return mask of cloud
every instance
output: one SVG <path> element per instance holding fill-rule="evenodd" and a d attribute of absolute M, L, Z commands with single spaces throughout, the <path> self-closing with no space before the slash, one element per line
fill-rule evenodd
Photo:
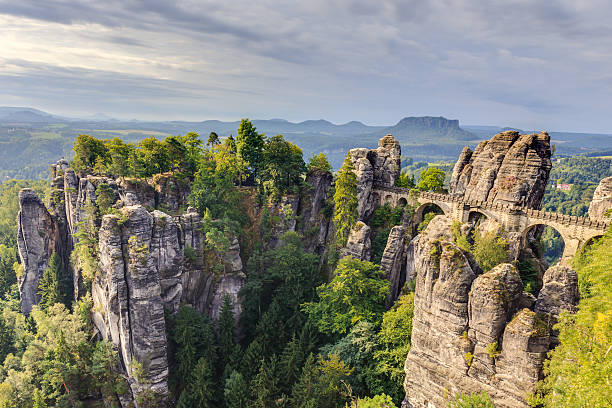
<path fill-rule="evenodd" d="M 299 120 L 320 116 L 339 122 L 357 119 L 372 123 L 391 123 L 408 114 L 445 114 L 471 122 L 531 127 L 534 120 L 570 129 L 612 130 L 603 108 L 612 102 L 609 74 L 612 63 L 612 11 L 605 0 L 578 1 L 498 0 L 479 2 L 467 0 L 369 0 L 247 1 L 180 0 L 175 2 L 156 0 L 121 0 L 100 1 L 48 0 L 42 5 L 36 0 L 0 1 L 0 36 L 5 64 L 0 66 L 0 96 L 48 106 L 57 104 L 57 111 L 76 109 L 62 98 L 52 97 L 66 93 L 81 95 L 94 112 L 168 112 L 168 116 L 203 115 L 278 117 Z"/>

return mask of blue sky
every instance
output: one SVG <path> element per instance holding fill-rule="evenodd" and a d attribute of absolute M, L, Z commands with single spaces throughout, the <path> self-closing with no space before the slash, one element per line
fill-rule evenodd
<path fill-rule="evenodd" d="M 578 1 L 538 0 L 471 1 L 467 0 L 318 0 L 146 1 L 0 0 L 0 105 L 36 107 L 59 115 L 90 115 L 98 112 L 121 118 L 202 120 L 206 119 L 283 118 L 294 121 L 323 118 L 339 123 L 356 120 L 369 124 L 392 124 L 405 116 L 442 115 L 465 124 L 490 124 L 535 129 L 612 133 L 612 8 L 607 0 Z"/>

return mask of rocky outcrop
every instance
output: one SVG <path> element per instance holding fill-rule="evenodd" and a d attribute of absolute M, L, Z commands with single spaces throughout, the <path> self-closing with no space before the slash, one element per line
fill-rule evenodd
<path fill-rule="evenodd" d="M 608 177 L 601 180 L 593 195 L 593 197 L 588 210 L 589 217 L 593 219 L 609 219 L 612 215 L 608 213 L 612 208 L 612 177 Z"/>
<path fill-rule="evenodd" d="M 509 205 L 518 205 L 536 209 L 540 208 L 552 163 L 551 164 L 550 136 L 546 133 L 522 135 L 515 131 L 506 131 L 496 135 L 490 140 L 481 142 L 473 152 L 468 148 L 464 148 L 455 166 L 451 177 L 450 190 L 451 194 L 463 195 L 466 200 L 476 200 Z"/>
<path fill-rule="evenodd" d="M 387 135 L 379 140 L 377 149 L 356 148 L 349 151 L 349 157 L 353 164 L 357 178 L 358 215 L 358 219 L 364 221 L 368 219 L 377 204 L 373 198 L 372 193 L 372 188 L 374 184 L 388 187 L 394 186 L 395 182 L 400 175 L 401 167 L 401 148 L 399 142 L 391 135 Z"/>
<path fill-rule="evenodd" d="M 381 259 L 381 268 L 385 273 L 385 277 L 391 282 L 389 299 L 392 303 L 398 296 L 406 279 L 406 247 L 405 243 L 406 239 L 406 227 L 402 226 L 394 226 L 391 230 L 388 237 L 386 246 Z"/>
<path fill-rule="evenodd" d="M 161 207 L 170 212 L 177 212 L 181 206 L 186 205 L 190 190 L 189 185 L 184 181 L 177 178 L 172 173 L 156 174 L 150 181 L 151 186 L 155 189 L 155 199 L 156 207 Z"/>
<path fill-rule="evenodd" d="M 512 264 L 502 264 L 483 274 L 473 257 L 456 246 L 449 237 L 452 221 L 450 217 L 440 215 L 435 217 L 424 231 L 411 242 L 407 250 L 406 274 L 415 276 L 415 289 L 412 346 L 405 363 L 406 376 L 404 385 L 406 392 L 405 406 L 416 408 L 443 408 L 458 394 L 486 391 L 493 399 L 497 407 L 504 408 L 527 407 L 526 397 L 542 377 L 542 368 L 548 352 L 555 344 L 555 335 L 551 331 L 551 325 L 560 310 L 573 310 L 577 302 L 577 279 L 569 268 L 558 266 L 547 271 L 544 285 L 537 299 L 523 291 L 523 285 L 519 273 Z"/>
<path fill-rule="evenodd" d="M 369 226 L 362 222 L 358 222 L 351 230 L 345 247 L 342 252 L 343 256 L 350 256 L 354 258 L 366 261 L 370 261 L 371 251 L 371 243 L 370 236 L 371 230 Z"/>
<path fill-rule="evenodd" d="M 306 174 L 306 183 L 307 189 L 303 195 L 300 207 L 301 212 L 298 224 L 298 229 L 304 238 L 304 245 L 307 250 L 322 255 L 326 250 L 326 244 L 329 238 L 330 220 L 332 213 L 332 209 L 330 201 L 330 189 L 334 178 L 330 172 L 313 169 Z"/>
<path fill-rule="evenodd" d="M 22 313 L 29 314 L 33 306 L 38 303 L 39 299 L 37 292 L 39 280 L 42 276 L 52 252 L 57 249 L 61 242 L 57 242 L 57 227 L 53 218 L 34 190 L 24 188 L 19 194 L 20 210 L 18 216 L 18 233 L 17 242 L 22 272 L 18 279 Z"/>

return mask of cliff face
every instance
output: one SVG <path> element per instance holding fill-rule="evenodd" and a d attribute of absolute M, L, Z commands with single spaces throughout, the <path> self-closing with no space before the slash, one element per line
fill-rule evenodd
<path fill-rule="evenodd" d="M 168 365 L 167 360 L 164 309 L 175 313 L 181 303 L 191 304 L 195 309 L 216 319 L 226 293 L 233 300 L 236 316 L 240 315 L 241 303 L 238 293 L 245 280 L 238 241 L 234 239 L 228 251 L 222 255 L 223 271 L 219 274 L 212 273 L 205 265 L 206 253 L 199 214 L 192 207 L 183 212 L 189 192 L 187 184 L 177 181 L 170 174 L 159 175 L 148 182 L 135 180 L 115 180 L 110 178 L 90 175 L 79 176 L 62 161 L 52 168 L 53 178 L 48 209 L 31 189 L 20 192 L 19 235 L 19 252 L 24 271 L 20 279 L 20 291 L 23 313 L 27 314 L 38 301 L 38 282 L 53 252 L 57 252 L 67 268 L 76 239 L 74 235 L 82 228 L 94 226 L 98 242 L 98 272 L 90 284 L 94 305 L 92 313 L 96 329 L 104 339 L 111 341 L 118 349 L 134 394 L 140 392 L 139 385 L 131 379 L 132 361 L 143 364 L 151 387 L 163 397 L 167 394 Z M 106 185 L 107 194 L 116 213 L 92 218 L 92 214 L 98 213 L 97 192 L 102 184 Z M 79 267 L 74 267 L 75 299 L 85 294 L 85 288 Z M 153 209 L 161 208 L 180 214 L 174 215 Z M 186 257 L 185 252 L 196 254 L 192 260 Z"/>
<path fill-rule="evenodd" d="M 242 303 L 239 293 L 246 280 L 239 240 L 233 237 L 226 251 L 219 253 L 206 247 L 201 215 L 186 203 L 190 186 L 168 174 L 158 175 L 149 180 L 119 179 L 90 175 L 77 175 L 64 160 L 52 167 L 52 180 L 49 206 L 45 206 L 33 190 L 25 189 L 19 193 L 20 204 L 18 242 L 23 273 L 19 279 L 23 313 L 28 314 L 38 302 L 38 283 L 53 252 L 59 253 L 65 267 L 72 267 L 69 260 L 80 230 L 93 228 L 97 242 L 97 271 L 91 283 L 91 291 L 94 303 L 92 314 L 95 327 L 101 337 L 112 342 L 117 349 L 134 396 L 139 394 L 142 386 L 132 377 L 133 361 L 143 365 L 146 383 L 164 399 L 168 393 L 168 359 L 164 309 L 175 313 L 181 304 L 188 304 L 217 321 L 226 294 L 232 299 L 236 320 L 241 315 Z M 277 204 L 268 205 L 268 210 L 279 222 L 273 226 L 265 245 L 272 248 L 279 242 L 280 235 L 286 231 L 300 231 L 306 238 L 305 247 L 320 254 L 327 252 L 331 217 L 325 215 L 332 179 L 331 173 L 313 171 L 307 175 L 307 188 L 300 195 L 285 197 Z M 77 262 L 73 271 L 76 299 L 85 294 L 86 288 Z M 98 196 L 103 189 L 113 209 L 112 213 L 99 217 Z M 258 207 L 251 209 L 256 213 L 263 210 Z"/>
<path fill-rule="evenodd" d="M 452 242 L 449 235 L 452 220 L 446 216 L 436 216 L 409 250 L 416 274 L 415 303 L 411 349 L 406 360 L 405 405 L 409 407 L 445 407 L 454 396 L 463 393 L 487 391 L 498 407 L 527 407 L 526 398 L 542 375 L 542 367 L 547 353 L 554 344 L 551 327 L 559 311 L 574 308 L 577 302 L 577 280 L 571 279 L 575 273 L 568 268 L 561 271 L 552 271 L 535 304 L 532 296 L 523 292 L 521 278 L 515 267 L 509 264 L 501 264 L 483 275 L 475 261 Z"/>
<path fill-rule="evenodd" d="M 551 164 L 550 136 L 544 132 L 539 134 L 521 135 L 515 131 L 506 131 L 496 135 L 490 140 L 481 142 L 473 152 L 467 147 L 463 150 L 454 168 L 450 183 L 450 193 L 464 196 L 468 200 L 490 201 L 494 203 L 523 205 L 535 209 L 540 208 L 552 163 Z"/>
<path fill-rule="evenodd" d="M 399 176 L 401 171 L 401 148 L 399 143 L 390 133 L 379 140 L 377 149 L 356 148 L 349 151 L 349 156 L 355 168 L 355 173 L 357 177 L 358 215 L 358 219 L 362 221 L 367 221 L 375 208 L 376 201 L 372 194 L 372 188 L 374 184 L 389 187 L 394 186 L 395 182 Z"/>

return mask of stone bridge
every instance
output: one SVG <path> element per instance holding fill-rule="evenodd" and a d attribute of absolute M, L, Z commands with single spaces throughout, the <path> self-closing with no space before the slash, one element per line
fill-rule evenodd
<path fill-rule="evenodd" d="M 583 246 L 594 238 L 602 236 L 606 232 L 609 222 L 605 220 L 596 220 L 586 217 L 569 216 L 557 213 L 543 211 L 521 206 L 481 201 L 469 201 L 460 196 L 427 192 L 411 193 L 409 189 L 397 187 L 386 187 L 375 185 L 372 190 L 374 201 L 381 205 L 388 203 L 393 206 L 403 206 L 409 203 L 416 206 L 414 217 L 414 223 L 420 223 L 423 219 L 425 213 L 434 206 L 438 207 L 445 215 L 450 215 L 453 219 L 463 222 L 472 221 L 477 214 L 481 214 L 503 226 L 507 232 L 519 232 L 522 240 L 526 240 L 530 230 L 537 225 L 543 225 L 552 227 L 561 235 L 564 241 L 564 258 L 574 256 Z"/>

